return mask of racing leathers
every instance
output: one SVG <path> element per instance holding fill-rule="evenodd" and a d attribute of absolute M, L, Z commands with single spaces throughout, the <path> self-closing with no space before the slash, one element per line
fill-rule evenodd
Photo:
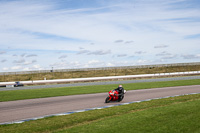
<path fill-rule="evenodd" d="M 118 91 L 119 95 L 119 100 L 117 101 L 121 101 L 123 99 L 124 95 L 124 88 L 123 87 L 119 87 L 114 90 Z"/>

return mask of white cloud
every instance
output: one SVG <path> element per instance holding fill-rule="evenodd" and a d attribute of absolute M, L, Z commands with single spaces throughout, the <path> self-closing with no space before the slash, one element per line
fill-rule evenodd
<path fill-rule="evenodd" d="M 133 41 L 126 41 L 125 44 L 129 44 L 135 42 Z"/>
<path fill-rule="evenodd" d="M 158 54 L 155 55 L 157 56 L 167 56 L 172 55 L 166 51 L 164 51 Z"/>
<path fill-rule="evenodd" d="M 20 64 L 27 62 L 23 59 L 19 59 L 21 60 L 14 60 L 13 63 Z"/>
<path fill-rule="evenodd" d="M 22 56 L 20 57 L 24 57 L 26 54 L 26 53 L 24 53 L 20 55 Z"/>
<path fill-rule="evenodd" d="M 30 71 L 31 69 L 28 67 L 26 67 L 22 70 L 26 71 Z"/>
<path fill-rule="evenodd" d="M 42 69 L 42 67 L 38 64 L 32 66 L 34 67 L 32 68 L 37 69 Z"/>
<path fill-rule="evenodd" d="M 63 59 L 69 56 L 65 55 L 63 55 L 59 57 L 59 59 Z"/>
<path fill-rule="evenodd" d="M 109 67 L 114 67 L 115 65 L 111 63 L 107 63 L 106 66 Z"/>
<path fill-rule="evenodd" d="M 200 54 L 195 55 L 193 54 L 185 54 L 180 57 L 183 57 L 185 59 L 200 59 Z"/>
<path fill-rule="evenodd" d="M 26 61 L 22 64 L 25 65 L 30 65 L 37 62 L 36 60 L 31 60 L 33 61 Z"/>
<path fill-rule="evenodd" d="M 136 51 L 135 54 L 145 54 L 147 52 L 143 51 Z"/>
<path fill-rule="evenodd" d="M 114 43 L 121 43 L 125 41 L 123 40 L 118 40 L 114 41 Z"/>
<path fill-rule="evenodd" d="M 6 71 L 10 70 L 8 69 L 10 68 L 5 67 L 1 70 Z"/>
<path fill-rule="evenodd" d="M 177 54 L 172 54 L 166 51 L 164 51 L 158 54 L 156 54 L 156 56 L 160 56 L 162 60 L 163 59 L 172 59 L 177 58 Z"/>
<path fill-rule="evenodd" d="M 9 69 L 13 70 L 18 70 L 22 69 L 22 66 L 14 66 Z"/>
<path fill-rule="evenodd" d="M 6 62 L 8 60 L 4 59 L 0 61 L 2 63 Z"/>
<path fill-rule="evenodd" d="M 102 63 L 98 60 L 92 60 L 87 63 L 89 64 L 93 64 Z"/>
<path fill-rule="evenodd" d="M 117 55 L 117 57 L 126 57 L 128 55 L 126 54 L 121 54 Z"/>
<path fill-rule="evenodd" d="M 147 60 L 143 60 L 141 59 L 137 61 L 137 63 L 143 65 L 149 63 L 151 63 Z"/>
<path fill-rule="evenodd" d="M 5 52 L 7 51 L 0 51 L 0 55 L 3 54 L 7 53 Z"/>
<path fill-rule="evenodd" d="M 34 54 L 30 54 L 28 55 L 24 56 L 26 57 L 36 57 L 38 55 Z"/>
<path fill-rule="evenodd" d="M 170 46 L 167 45 L 158 45 L 154 46 L 154 48 L 166 48 Z"/>
<path fill-rule="evenodd" d="M 111 50 L 105 50 L 107 51 L 103 50 L 95 50 L 97 51 L 92 51 L 87 54 L 90 55 L 104 55 L 112 53 L 111 52 Z"/>
<path fill-rule="evenodd" d="M 87 50 L 82 50 L 77 53 L 78 54 L 82 54 L 89 53 L 91 51 Z"/>
<path fill-rule="evenodd" d="M 76 54 L 81 54 L 94 55 L 102 55 L 111 54 L 111 50 L 100 50 L 92 51 L 86 50 L 82 50 L 80 51 Z"/>

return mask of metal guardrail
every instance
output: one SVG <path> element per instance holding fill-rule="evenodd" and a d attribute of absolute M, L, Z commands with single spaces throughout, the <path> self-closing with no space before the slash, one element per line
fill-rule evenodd
<path fill-rule="evenodd" d="M 78 82 L 82 82 L 95 81 L 110 80 L 127 79 L 135 78 L 139 78 L 144 77 L 142 78 L 154 77 L 167 76 L 172 75 L 170 76 L 183 75 L 200 74 L 200 71 L 191 71 L 189 72 L 180 72 L 168 73 L 164 73 L 148 74 L 135 75 L 121 76 L 116 76 L 100 77 L 83 78 L 66 79 L 62 79 L 48 80 L 41 80 L 25 81 L 20 81 L 20 83 L 25 84 L 37 84 L 54 83 L 63 83 Z M 0 85 L 11 85 L 15 84 L 15 82 L 0 82 Z"/>
<path fill-rule="evenodd" d="M 111 67 L 107 67 L 91 68 L 85 68 L 69 69 L 62 69 L 46 70 L 31 71 L 27 71 L 11 72 L 0 72 L 0 75 L 11 75 L 26 74 L 42 73 L 57 72 L 66 72 L 81 71 L 85 71 L 100 70 L 104 70 L 119 69 L 130 69 L 139 68 L 143 68 L 164 67 L 180 66 L 191 66 L 200 65 L 200 62 L 196 62 L 192 63 L 183 63 L 167 64 L 162 64 L 150 65 L 146 65 L 130 66 L 125 66 Z"/>

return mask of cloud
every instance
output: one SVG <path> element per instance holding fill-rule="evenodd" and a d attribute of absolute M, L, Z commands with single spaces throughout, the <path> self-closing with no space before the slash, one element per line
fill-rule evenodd
<path fill-rule="evenodd" d="M 2 54 L 6 54 L 6 51 L 0 51 L 0 56 Z"/>
<path fill-rule="evenodd" d="M 117 66 L 112 63 L 106 63 L 106 65 L 104 66 L 110 67 Z"/>
<path fill-rule="evenodd" d="M 36 63 L 38 61 L 36 60 L 32 60 L 32 63 Z"/>
<path fill-rule="evenodd" d="M 114 43 L 121 43 L 125 41 L 123 40 L 118 40 L 114 41 Z"/>
<path fill-rule="evenodd" d="M 162 59 L 173 59 L 177 57 L 177 55 L 176 54 L 172 54 L 167 56 L 162 57 Z"/>
<path fill-rule="evenodd" d="M 102 55 L 111 54 L 111 50 L 105 50 L 107 51 L 103 50 L 95 50 L 97 51 L 92 51 L 87 54 L 90 55 Z"/>
<path fill-rule="evenodd" d="M 51 64 L 51 67 L 53 67 L 57 69 L 61 69 L 74 68 L 92 68 L 101 67 L 105 67 L 116 66 L 116 64 L 120 64 L 121 65 L 125 63 L 128 63 L 123 61 L 113 62 L 107 62 L 100 60 L 92 59 L 94 60 L 89 60 L 85 62 L 74 61 L 66 62 L 59 62 Z"/>
<path fill-rule="evenodd" d="M 24 59 L 20 59 L 18 60 L 14 60 L 13 62 L 14 64 L 27 65 L 33 64 L 37 62 L 37 60 L 27 61 Z"/>
<path fill-rule="evenodd" d="M 195 55 L 193 54 L 188 54 L 184 55 L 181 55 L 181 57 L 183 57 L 185 59 L 195 59 L 200 58 L 200 54 Z"/>
<path fill-rule="evenodd" d="M 10 67 L 5 67 L 1 69 L 4 71 L 20 71 L 18 70 L 22 71 L 26 71 L 35 70 L 39 70 L 44 69 L 38 64 L 36 65 L 35 65 L 28 67 L 24 67 L 19 65 L 15 66 L 8 68 Z"/>
<path fill-rule="evenodd" d="M 22 66 L 14 66 L 9 69 L 13 70 L 18 70 L 22 69 Z"/>
<path fill-rule="evenodd" d="M 158 46 L 154 46 L 154 48 L 166 48 L 170 46 L 168 45 L 156 45 Z"/>
<path fill-rule="evenodd" d="M 22 56 L 20 57 L 24 57 L 26 54 L 26 53 L 24 53 L 20 55 Z"/>
<path fill-rule="evenodd" d="M 7 61 L 6 59 L 2 60 L 1 59 L 1 63 L 3 63 Z"/>
<path fill-rule="evenodd" d="M 111 50 L 100 50 L 92 51 L 86 50 L 82 50 L 80 51 L 76 54 L 81 54 L 94 55 L 102 55 L 111 54 Z"/>
<path fill-rule="evenodd" d="M 124 44 L 129 44 L 135 42 L 133 41 L 129 41 L 121 40 L 117 40 L 113 42 L 116 43 L 123 43 L 124 41 Z"/>
<path fill-rule="evenodd" d="M 43 68 L 38 64 L 28 67 L 23 67 L 22 69 L 25 71 L 37 70 L 41 70 L 45 68 Z"/>
<path fill-rule="evenodd" d="M 129 44 L 135 42 L 133 41 L 125 41 L 125 44 Z"/>
<path fill-rule="evenodd" d="M 83 68 L 83 64 L 82 64 L 78 61 L 73 61 L 69 62 L 59 62 L 50 64 L 50 67 L 53 67 L 57 69 L 63 69 L 76 68 Z"/>
<path fill-rule="evenodd" d="M 33 68 L 36 69 L 41 69 L 41 67 L 38 63 L 37 65 L 33 65 Z"/>
<path fill-rule="evenodd" d="M 89 53 L 91 51 L 87 50 L 82 50 L 77 53 L 78 54 L 82 54 Z"/>
<path fill-rule="evenodd" d="M 23 59 L 19 59 L 21 60 L 14 60 L 13 63 L 18 64 L 26 63 L 25 62 L 25 60 Z"/>
<path fill-rule="evenodd" d="M 34 54 L 30 54 L 28 55 L 24 56 L 26 57 L 36 57 L 38 55 Z"/>
<path fill-rule="evenodd" d="M 135 42 L 133 41 L 129 41 L 121 40 L 117 40 L 113 42 L 116 43 L 120 43 L 129 44 Z"/>
<path fill-rule="evenodd" d="M 126 54 L 119 54 L 121 55 L 117 55 L 117 57 L 126 57 L 128 55 Z"/>
<path fill-rule="evenodd" d="M 161 56 L 162 58 L 160 59 L 172 59 L 177 57 L 177 54 L 173 54 L 166 52 L 168 51 L 164 51 L 158 54 L 155 55 L 157 56 Z"/>
<path fill-rule="evenodd" d="M 37 62 L 37 60 L 34 60 L 30 61 L 26 61 L 22 64 L 25 65 L 29 65 L 33 64 Z"/>
<path fill-rule="evenodd" d="M 137 60 L 137 63 L 141 65 L 149 63 L 149 61 L 148 60 L 140 59 L 141 60 Z"/>
<path fill-rule="evenodd" d="M 135 54 L 145 54 L 147 52 L 143 51 L 136 51 Z"/>
<path fill-rule="evenodd" d="M 130 56 L 128 57 L 130 58 L 134 58 L 136 56 L 132 55 Z"/>
<path fill-rule="evenodd" d="M 68 57 L 67 55 L 63 55 L 58 58 L 61 59 Z"/>
<path fill-rule="evenodd" d="M 91 60 L 89 61 L 88 61 L 87 65 L 98 65 L 102 63 L 101 61 L 97 60 Z"/>
<path fill-rule="evenodd" d="M 10 70 L 9 69 L 8 67 L 5 67 L 1 70 L 6 71 Z"/>
<path fill-rule="evenodd" d="M 172 55 L 166 51 L 164 51 L 155 55 L 158 56 L 167 56 Z"/>

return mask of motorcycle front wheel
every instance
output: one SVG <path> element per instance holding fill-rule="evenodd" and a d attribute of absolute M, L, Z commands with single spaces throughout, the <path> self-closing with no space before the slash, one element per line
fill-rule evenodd
<path fill-rule="evenodd" d="M 105 99 L 105 103 L 109 103 L 111 101 L 109 96 Z"/>

